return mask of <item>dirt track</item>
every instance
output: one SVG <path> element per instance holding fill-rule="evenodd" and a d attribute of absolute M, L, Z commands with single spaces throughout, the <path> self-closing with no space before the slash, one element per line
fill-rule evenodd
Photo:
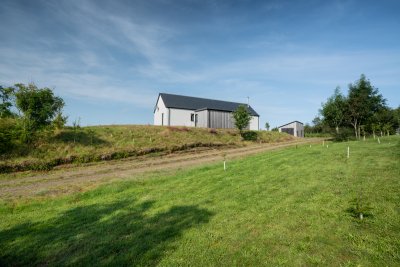
<path fill-rule="evenodd" d="M 237 148 L 201 149 L 193 150 L 161 156 L 132 158 L 91 164 L 79 167 L 62 168 L 48 172 L 42 173 L 31 173 L 25 174 L 12 178 L 12 173 L 8 179 L 0 180 L 0 198 L 11 198 L 56 195 L 86 190 L 110 181 L 115 180 L 131 179 L 143 174 L 161 170 L 166 171 L 171 171 L 186 168 L 191 168 L 208 163 L 213 163 L 217 161 L 221 161 L 225 152 L 228 159 L 237 158 L 266 151 L 302 144 L 319 142 L 323 139 L 297 139 L 297 140 L 283 143 L 267 144 L 260 144 Z"/>

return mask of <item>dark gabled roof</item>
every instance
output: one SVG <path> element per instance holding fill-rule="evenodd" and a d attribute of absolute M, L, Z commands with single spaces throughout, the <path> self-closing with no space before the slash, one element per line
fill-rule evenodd
<path fill-rule="evenodd" d="M 292 121 L 292 122 L 284 124 L 284 125 L 278 127 L 276 128 L 280 128 L 295 122 L 299 123 L 303 125 L 303 123 L 298 121 Z"/>
<path fill-rule="evenodd" d="M 237 109 L 239 105 L 245 105 L 247 108 L 247 104 L 231 102 L 194 97 L 162 93 L 160 93 L 158 97 L 162 97 L 164 103 L 167 108 L 173 108 L 193 110 L 205 109 L 212 110 L 216 110 L 233 112 Z M 250 106 L 248 106 L 248 110 L 252 116 L 259 116 L 257 112 Z"/>

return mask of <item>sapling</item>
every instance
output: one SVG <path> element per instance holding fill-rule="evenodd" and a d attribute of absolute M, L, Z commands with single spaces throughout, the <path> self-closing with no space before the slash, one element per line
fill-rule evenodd
<path fill-rule="evenodd" d="M 88 131 L 88 134 L 90 138 L 90 144 L 93 145 L 93 139 L 95 132 L 94 130 L 90 129 L 86 130 Z"/>
<path fill-rule="evenodd" d="M 80 128 L 80 118 L 79 116 L 77 120 L 76 118 L 74 122 L 73 120 L 73 130 L 74 134 L 73 140 L 74 144 L 76 141 L 76 137 L 78 128 Z"/>
<path fill-rule="evenodd" d="M 370 211 L 372 210 L 372 209 L 367 201 L 363 196 L 362 192 L 360 192 L 357 196 L 352 202 L 352 206 L 349 210 L 353 215 L 354 217 L 359 219 L 362 220 L 366 217 L 371 215 Z"/>

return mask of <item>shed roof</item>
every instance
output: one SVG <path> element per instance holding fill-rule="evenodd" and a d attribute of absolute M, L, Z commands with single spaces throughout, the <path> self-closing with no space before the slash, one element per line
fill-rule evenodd
<path fill-rule="evenodd" d="M 198 110 L 203 109 L 214 110 L 227 111 L 232 112 L 236 110 L 239 106 L 239 105 L 243 105 L 247 107 L 249 112 L 253 116 L 260 116 L 251 106 L 247 106 L 247 104 L 217 100 L 202 98 L 186 96 L 170 94 L 160 93 L 158 97 L 162 97 L 164 103 L 167 108 L 173 108 L 193 110 Z"/>
<path fill-rule="evenodd" d="M 303 125 L 303 123 L 298 121 L 294 121 L 290 122 L 276 128 L 280 128 L 286 126 L 295 122 L 299 123 Z"/>

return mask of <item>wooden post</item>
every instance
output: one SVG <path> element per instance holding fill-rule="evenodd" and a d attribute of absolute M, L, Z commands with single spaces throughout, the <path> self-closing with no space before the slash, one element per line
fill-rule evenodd
<path fill-rule="evenodd" d="M 378 138 L 378 142 L 380 145 L 381 141 L 380 143 L 380 138 L 378 136 L 377 140 Z"/>
<path fill-rule="evenodd" d="M 348 145 L 347 152 L 347 158 L 349 158 L 350 154 L 350 149 Z"/>
<path fill-rule="evenodd" d="M 224 171 L 226 171 L 226 161 L 224 159 Z"/>

